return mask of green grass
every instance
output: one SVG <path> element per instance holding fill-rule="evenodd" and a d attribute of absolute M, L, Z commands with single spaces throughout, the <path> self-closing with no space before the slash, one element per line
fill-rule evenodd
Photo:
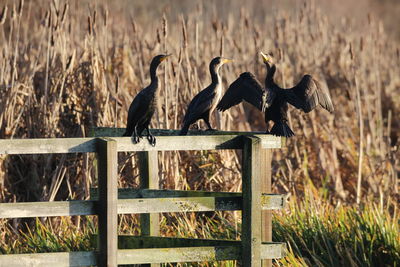
<path fill-rule="evenodd" d="M 38 219 L 35 221 L 33 226 L 26 225 L 25 230 L 20 230 L 18 234 L 15 233 L 10 226 L 4 226 L 3 230 L 4 237 L 0 242 L 0 254 L 36 253 L 71 251 L 87 251 L 95 249 L 90 246 L 90 236 L 95 232 L 95 228 L 92 219 L 89 217 L 84 226 L 79 228 L 73 224 L 69 218 L 62 218 L 58 225 L 57 229 L 54 229 L 48 221 L 43 223 Z"/>
<path fill-rule="evenodd" d="M 308 197 L 305 201 L 298 203 L 293 200 L 289 203 L 289 207 L 282 211 L 274 213 L 273 220 L 273 237 L 274 241 L 288 242 L 288 256 L 276 262 L 275 265 L 292 266 L 400 266 L 400 214 L 398 210 L 380 209 L 371 203 L 360 209 L 343 206 L 336 208 L 324 201 L 317 201 Z M 79 229 L 66 219 L 61 220 L 59 227 L 55 230 L 51 226 L 50 222 L 42 223 L 38 220 L 26 233 L 21 233 L 17 239 L 11 228 L 5 228 L 4 237 L 0 244 L 0 253 L 4 254 L 15 253 L 23 253 L 95 250 L 90 244 L 90 236 L 96 232 L 94 222 L 90 217 Z M 230 223 L 233 218 L 228 219 L 220 213 L 215 213 L 213 217 L 200 214 L 182 214 L 178 216 L 169 215 L 162 220 L 161 225 L 163 235 L 196 238 L 222 238 L 237 239 L 241 237 L 236 229 L 240 229 L 240 225 L 235 226 Z M 181 266 L 236 266 L 234 262 L 221 262 L 216 265 L 212 263 L 192 264 Z"/>
<path fill-rule="evenodd" d="M 359 209 L 343 206 L 336 208 L 328 204 L 318 204 L 309 199 L 299 204 L 291 202 L 288 210 L 277 216 L 273 219 L 274 241 L 287 241 L 290 252 L 288 257 L 280 262 L 284 265 L 299 266 L 306 264 L 312 266 L 400 266 L 400 241 L 399 212 L 395 210 L 391 212 L 387 210 L 381 210 L 372 204 Z"/>

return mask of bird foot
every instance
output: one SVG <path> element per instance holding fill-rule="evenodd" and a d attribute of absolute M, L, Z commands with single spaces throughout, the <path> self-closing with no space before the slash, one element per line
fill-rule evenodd
<path fill-rule="evenodd" d="M 204 131 L 209 132 L 213 132 L 214 130 L 214 132 L 218 130 L 211 128 L 208 129 Z"/>
<path fill-rule="evenodd" d="M 132 140 L 134 144 L 136 144 L 140 142 L 140 136 L 136 135 L 134 135 L 133 137 L 132 135 Z"/>
<path fill-rule="evenodd" d="M 156 138 L 152 135 L 148 135 L 147 138 L 150 144 L 154 147 L 156 144 Z"/>

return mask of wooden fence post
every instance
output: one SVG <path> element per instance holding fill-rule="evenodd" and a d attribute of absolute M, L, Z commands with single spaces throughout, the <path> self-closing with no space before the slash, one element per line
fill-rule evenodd
<path fill-rule="evenodd" d="M 117 266 L 118 238 L 117 228 L 118 224 L 117 208 L 118 192 L 117 169 L 117 145 L 115 140 L 108 138 L 98 138 L 96 144 L 98 159 L 98 184 L 99 196 L 98 205 L 99 245 L 98 266 Z"/>
<path fill-rule="evenodd" d="M 244 139 L 243 153 L 242 172 L 242 188 L 243 200 L 242 223 L 242 244 L 243 248 L 242 263 L 244 267 L 261 267 L 261 185 L 261 172 L 260 168 L 261 160 L 261 140 L 256 137 L 246 137 Z"/>
<path fill-rule="evenodd" d="M 158 151 L 147 151 L 143 152 L 137 152 L 138 158 L 140 177 L 140 187 L 143 189 L 159 189 L 158 159 Z M 159 221 L 160 216 L 157 212 L 153 214 L 140 214 L 140 221 L 141 235 L 146 236 L 159 236 L 160 229 L 159 225 Z M 154 267 L 161 266 L 158 264 L 150 264 L 148 265 L 140 265 L 143 266 L 150 266 Z"/>
<path fill-rule="evenodd" d="M 261 162 L 260 166 L 261 178 L 260 176 L 261 182 L 261 187 L 262 193 L 271 193 L 271 165 L 272 153 L 271 149 L 261 149 Z M 262 242 L 272 242 L 272 212 L 264 210 L 262 213 Z M 262 261 L 262 267 L 272 267 L 272 260 L 268 259 Z"/>

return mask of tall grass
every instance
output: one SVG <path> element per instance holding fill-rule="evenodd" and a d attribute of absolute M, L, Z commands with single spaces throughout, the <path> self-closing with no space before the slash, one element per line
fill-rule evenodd
<path fill-rule="evenodd" d="M 362 209 L 343 207 L 334 207 L 321 200 L 317 201 L 313 198 L 307 197 L 305 202 L 299 203 L 292 201 L 288 210 L 274 217 L 273 226 L 275 240 L 287 241 L 290 249 L 289 257 L 280 261 L 283 265 L 294 266 L 301 263 L 311 266 L 398 266 L 400 262 L 400 219 L 398 209 L 384 209 L 373 204 L 367 204 Z"/>

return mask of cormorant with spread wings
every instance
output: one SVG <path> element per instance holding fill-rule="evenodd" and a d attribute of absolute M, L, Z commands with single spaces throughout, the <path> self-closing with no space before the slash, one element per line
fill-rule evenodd
<path fill-rule="evenodd" d="M 288 125 L 287 113 L 288 107 L 287 103 L 307 113 L 311 111 L 319 105 L 330 112 L 334 111 L 333 105 L 327 88 L 323 86 L 309 75 L 304 75 L 300 82 L 292 88 L 288 89 L 284 89 L 278 86 L 274 81 L 274 75 L 276 71 L 276 67 L 273 62 L 272 57 L 261 52 L 262 57 L 267 69 L 267 73 L 265 81 L 265 90 L 261 85 L 254 76 L 254 75 L 248 72 L 242 73 L 239 78 L 232 83 L 217 106 L 217 110 L 224 111 L 240 103 L 244 100 L 265 113 L 265 120 L 268 128 L 268 122 L 273 120 L 274 124 L 270 132 L 267 127 L 267 132 L 277 136 L 281 136 L 290 137 L 295 135 Z"/>

